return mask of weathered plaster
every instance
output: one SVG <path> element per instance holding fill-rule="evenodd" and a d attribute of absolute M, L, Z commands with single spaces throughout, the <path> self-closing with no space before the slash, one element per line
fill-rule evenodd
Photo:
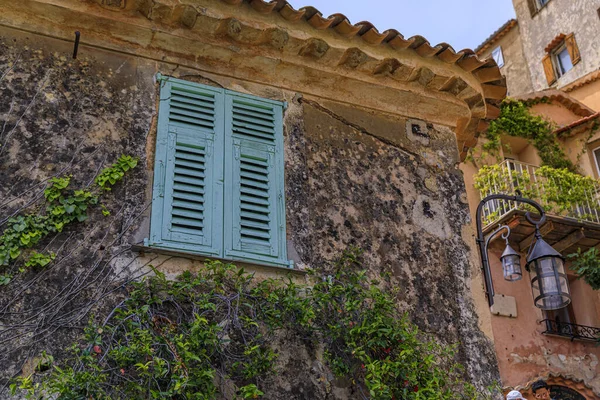
<path fill-rule="evenodd" d="M 581 56 L 581 61 L 559 79 L 556 85 L 560 88 L 589 73 L 598 69 L 598 61 L 600 57 L 600 44 L 597 39 L 600 35 L 600 25 L 597 11 L 600 6 L 600 0 L 574 0 L 568 1 L 552 0 L 532 17 L 526 0 L 512 0 L 520 27 L 521 38 L 531 74 L 534 92 L 548 88 L 542 65 L 542 59 L 545 54 L 545 48 L 560 34 L 566 34 L 574 33 Z"/>
<path fill-rule="evenodd" d="M 576 99 L 592 109 L 598 112 L 600 111 L 600 96 L 597 94 L 600 93 L 600 79 L 592 82 L 571 91 L 568 93 Z"/>
<path fill-rule="evenodd" d="M 523 52 L 523 46 L 521 37 L 522 33 L 518 23 L 505 35 L 495 41 L 493 45 L 481 54 L 482 58 L 491 57 L 492 51 L 501 46 L 504 62 L 504 66 L 499 69 L 502 75 L 506 77 L 507 89 L 508 87 L 507 96 L 517 96 L 522 94 L 529 93 L 533 91 L 532 81 L 527 58 Z"/>

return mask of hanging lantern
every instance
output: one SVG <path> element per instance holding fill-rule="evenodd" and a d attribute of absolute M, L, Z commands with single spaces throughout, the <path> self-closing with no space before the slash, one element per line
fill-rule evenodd
<path fill-rule="evenodd" d="M 515 251 L 508 243 L 508 238 L 506 238 L 506 247 L 500 258 L 502 265 L 503 269 L 504 279 L 508 281 L 517 281 L 522 279 L 522 274 L 520 260 L 520 254 Z"/>
<path fill-rule="evenodd" d="M 564 259 L 561 255 L 538 235 L 532 249 L 528 255 L 526 267 L 530 272 L 532 277 L 531 282 L 535 306 L 543 310 L 554 310 L 566 307 L 570 304 L 571 300 L 568 283 L 568 279 L 565 272 Z"/>

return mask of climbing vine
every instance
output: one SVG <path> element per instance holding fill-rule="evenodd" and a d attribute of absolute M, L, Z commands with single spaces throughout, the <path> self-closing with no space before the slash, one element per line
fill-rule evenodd
<path fill-rule="evenodd" d="M 268 391 L 268 380 L 277 370 L 278 349 L 273 343 L 293 336 L 307 345 L 323 343 L 324 359 L 335 375 L 346 377 L 363 399 L 474 399 L 483 397 L 462 380 L 460 366 L 456 364 L 454 350 L 428 338 L 398 310 L 393 296 L 381 290 L 363 271 L 358 251 L 348 251 L 337 263 L 332 275 L 315 278 L 316 283 L 311 287 L 296 284 L 291 278 L 258 281 L 242 269 L 216 261 L 208 263 L 200 273 L 183 272 L 176 281 L 167 280 L 158 270 L 152 277 L 128 286 L 128 297 L 112 310 L 102 323 L 90 323 L 81 342 L 72 347 L 72 360 L 54 366 L 51 371 L 17 379 L 11 386 L 12 393 L 22 392 L 30 399 L 155 399 L 170 398 L 175 399 L 260 398 Z"/>
<path fill-rule="evenodd" d="M 543 165 L 558 169 L 567 169 L 574 172 L 578 169 L 567 157 L 562 149 L 554 132 L 554 126 L 548 121 L 539 116 L 532 115 L 528 109 L 528 105 L 520 101 L 507 99 L 501 105 L 500 116 L 491 122 L 483 137 L 487 140 L 482 145 L 482 152 L 476 156 L 472 152 L 471 159 L 484 159 L 490 156 L 498 158 L 501 145 L 501 135 L 507 135 L 527 139 L 537 150 Z"/>
<path fill-rule="evenodd" d="M 71 176 L 55 177 L 50 180 L 50 185 L 43 191 L 46 203 L 45 212 L 20 215 L 8 219 L 7 226 L 0 236 L 0 264 L 5 270 L 0 276 L 0 285 L 5 285 L 9 283 L 16 272 L 24 272 L 26 267 L 45 267 L 55 258 L 55 254 L 42 254 L 34 251 L 27 253 L 27 250 L 33 247 L 49 235 L 62 232 L 65 227 L 72 223 L 85 221 L 88 217 L 89 208 L 98 204 L 103 192 L 109 190 L 115 184 L 122 179 L 125 173 L 137 165 L 137 159 L 130 156 L 121 156 L 116 163 L 102 170 L 95 180 L 95 187 L 74 190 L 70 190 Z M 22 256 L 25 260 L 21 267 L 12 271 L 6 271 L 7 266 Z"/>

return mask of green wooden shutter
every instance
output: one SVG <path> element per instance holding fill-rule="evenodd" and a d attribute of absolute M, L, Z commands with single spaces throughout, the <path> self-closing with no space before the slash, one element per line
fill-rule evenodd
<path fill-rule="evenodd" d="M 150 245 L 222 256 L 222 236 L 223 194 L 222 190 L 224 138 L 224 95 L 222 90 L 170 78 L 162 78 L 161 83 L 153 196 Z"/>
<path fill-rule="evenodd" d="M 226 91 L 225 104 L 225 183 L 225 256 L 235 259 L 249 259 L 281 265 L 288 265 L 286 254 L 285 231 L 283 149 L 282 114 L 282 106 L 280 102 L 270 101 Z"/>

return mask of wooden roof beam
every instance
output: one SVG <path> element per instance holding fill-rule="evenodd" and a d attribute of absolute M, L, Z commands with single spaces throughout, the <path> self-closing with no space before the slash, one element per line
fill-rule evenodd
<path fill-rule="evenodd" d="M 519 251 L 522 252 L 526 251 L 529 247 L 533 241 L 535 237 L 535 232 L 528 236 L 523 240 L 519 243 Z M 552 222 L 553 221 L 548 221 L 540 228 L 540 232 L 542 236 L 544 236 L 548 234 L 554 230 L 555 228 Z"/>

